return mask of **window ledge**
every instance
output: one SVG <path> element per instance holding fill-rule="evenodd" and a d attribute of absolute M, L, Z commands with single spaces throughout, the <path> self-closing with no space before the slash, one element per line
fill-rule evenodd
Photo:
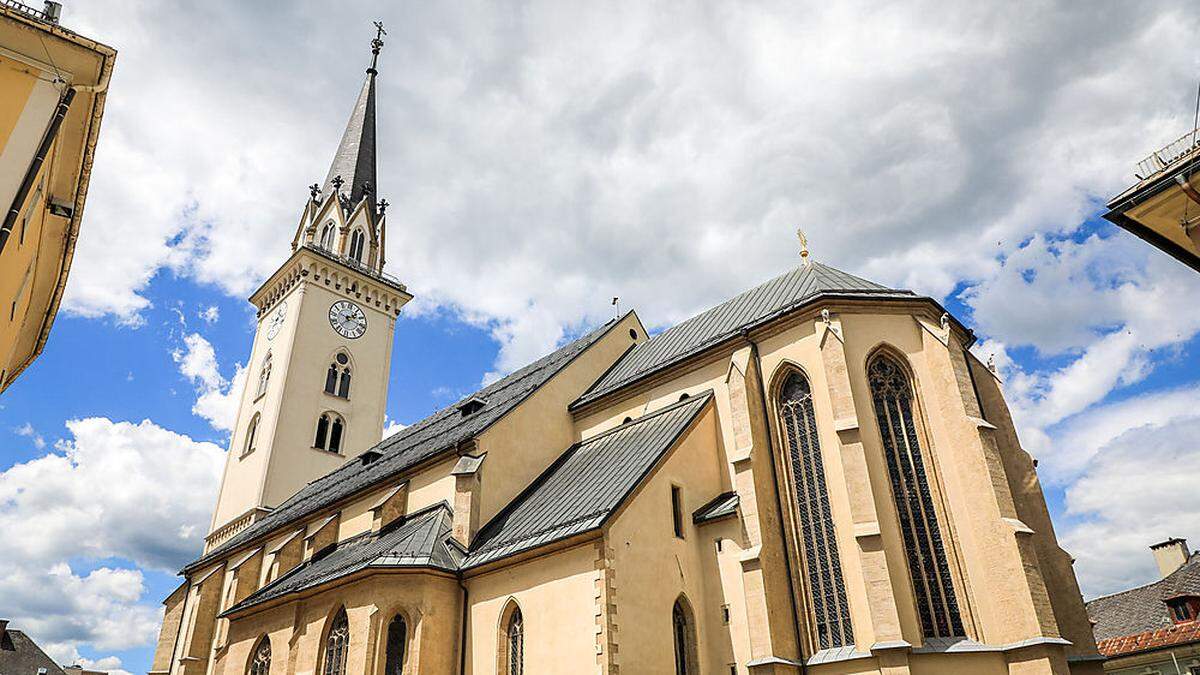
<path fill-rule="evenodd" d="M 344 397 L 323 390 L 323 394 L 327 397 L 343 401 L 349 401 L 350 399 L 348 396 Z"/>

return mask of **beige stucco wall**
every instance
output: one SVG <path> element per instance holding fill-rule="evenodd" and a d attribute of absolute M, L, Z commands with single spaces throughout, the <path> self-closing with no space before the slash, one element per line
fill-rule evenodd
<path fill-rule="evenodd" d="M 516 602 L 522 612 L 525 638 L 525 665 L 527 673 L 576 673 L 593 672 L 596 667 L 596 610 L 595 593 L 599 550 L 594 542 L 578 546 L 466 579 L 469 607 L 466 675 L 496 675 L 502 615 L 509 601 Z"/>

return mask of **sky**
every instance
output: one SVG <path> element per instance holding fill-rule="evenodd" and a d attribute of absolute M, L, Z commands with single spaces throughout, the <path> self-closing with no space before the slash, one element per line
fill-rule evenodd
<path fill-rule="evenodd" d="M 388 25 L 378 82 L 379 194 L 389 200 L 388 268 L 416 294 L 397 324 L 387 405 L 388 425 L 411 423 L 612 316 L 613 295 L 658 331 L 798 264 L 795 229 L 805 229 L 814 258 L 869 279 L 936 297 L 978 334 L 977 355 L 995 358 L 1023 445 L 1035 458 L 1058 533 L 1088 598 L 1155 580 L 1149 544 L 1176 535 L 1199 542 L 1200 402 L 1200 275 L 1101 219 L 1106 200 L 1131 184 L 1136 161 L 1191 129 L 1199 66 L 1200 16 L 1185 2 L 753 3 L 341 3 L 151 2 L 70 0 L 62 24 L 119 50 L 67 296 L 43 354 L 0 399 L 0 609 L 60 661 L 133 672 L 148 670 L 164 599 L 179 582 L 174 572 L 197 555 L 207 528 L 254 328 L 248 293 L 284 260 L 310 184 L 322 181 L 367 66 L 373 19 Z"/>

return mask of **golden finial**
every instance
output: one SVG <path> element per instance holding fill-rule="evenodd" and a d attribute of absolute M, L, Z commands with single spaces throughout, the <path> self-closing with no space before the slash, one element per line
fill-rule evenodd
<path fill-rule="evenodd" d="M 809 255 L 808 242 L 805 234 L 802 229 L 797 229 L 796 233 L 800 243 L 800 256 L 805 264 L 810 264 Z"/>

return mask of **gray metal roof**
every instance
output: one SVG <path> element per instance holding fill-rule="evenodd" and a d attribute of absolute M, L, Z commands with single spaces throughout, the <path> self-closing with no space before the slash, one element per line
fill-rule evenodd
<path fill-rule="evenodd" d="M 366 194 L 367 183 L 377 190 L 376 165 L 376 116 L 375 73 L 369 71 L 360 92 L 322 188 L 323 194 L 328 195 L 332 189 L 332 180 L 340 175 L 344 181 L 342 192 L 349 195 L 351 205 L 357 205 Z"/>
<path fill-rule="evenodd" d="M 313 558 L 255 592 L 222 614 L 228 615 L 285 595 L 295 593 L 324 584 L 368 568 L 416 567 L 438 569 L 450 572 L 456 572 L 463 557 L 463 551 L 451 538 L 452 516 L 449 506 L 444 503 L 407 516 L 403 521 L 377 533 L 366 533 L 340 542 L 333 550 Z"/>
<path fill-rule="evenodd" d="M 693 514 L 693 522 L 698 525 L 734 515 L 741 500 L 736 492 L 726 492 L 718 496 L 698 509 Z"/>
<path fill-rule="evenodd" d="M 63 675 L 63 669 L 49 657 L 31 638 L 22 631 L 7 628 L 0 637 L 0 673 L 7 675 L 37 675 L 39 668 L 45 668 L 48 675 Z"/>
<path fill-rule="evenodd" d="M 483 408 L 465 417 L 458 409 L 461 401 L 447 407 L 383 440 L 373 448 L 384 456 L 364 466 L 360 461 L 351 461 L 307 485 L 267 515 L 184 568 L 185 573 L 215 560 L 287 524 L 304 518 L 343 499 L 394 477 L 431 458 L 448 451 L 485 430 L 607 333 L 619 320 L 611 321 L 525 367 L 464 398 L 468 400 L 474 397 L 487 401 Z"/>
<path fill-rule="evenodd" d="M 570 407 L 575 408 L 584 405 L 650 374 L 689 357 L 736 335 L 742 330 L 772 319 L 822 295 L 895 295 L 914 296 L 910 291 L 899 291 L 885 287 L 817 262 L 812 262 L 785 273 L 658 334 L 634 347 Z"/>
<path fill-rule="evenodd" d="M 675 443 L 684 431 L 712 399 L 712 392 L 681 401 L 571 446 L 537 479 L 479 532 L 462 567 L 471 568 L 598 528 L 604 523 Z"/>
<path fill-rule="evenodd" d="M 1153 583 L 1089 601 L 1086 606 L 1089 617 L 1094 623 L 1094 631 L 1097 641 L 1132 635 L 1174 626 L 1164 600 L 1180 595 L 1200 595 L 1200 553 L 1193 553 L 1187 562 L 1176 571 Z"/>

